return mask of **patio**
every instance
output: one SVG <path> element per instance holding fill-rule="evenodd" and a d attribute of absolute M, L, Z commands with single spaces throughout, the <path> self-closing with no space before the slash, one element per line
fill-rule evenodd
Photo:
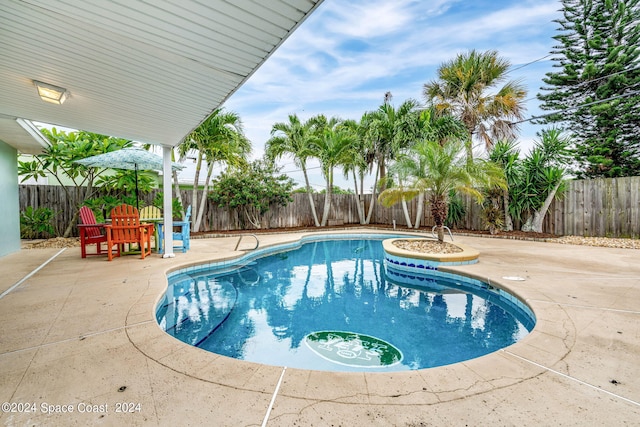
<path fill-rule="evenodd" d="M 45 262 L 50 261 L 0 299 L 0 321 L 4 327 L 0 339 L 0 402 L 6 402 L 0 415 L 2 425 L 210 425 L 241 426 L 408 425 L 629 425 L 640 419 L 640 260 L 638 250 L 603 248 L 475 237 L 456 237 L 456 241 L 480 249 L 480 263 L 450 268 L 508 288 L 532 306 L 538 321 L 534 331 L 518 344 L 484 357 L 444 367 L 400 373 L 331 373 L 258 365 L 211 354 L 179 342 L 161 331 L 154 319 L 155 304 L 166 287 L 166 272 L 179 266 L 241 255 L 233 251 L 238 237 L 191 240 L 191 250 L 172 259 L 161 259 L 156 253 L 144 260 L 129 255 L 107 263 L 106 257 L 80 258 L 80 248 L 25 250 L 0 258 L 0 294 L 15 285 Z M 261 247 L 298 238 L 303 234 L 260 235 Z M 526 281 L 507 281 L 503 276 L 521 276 Z"/>

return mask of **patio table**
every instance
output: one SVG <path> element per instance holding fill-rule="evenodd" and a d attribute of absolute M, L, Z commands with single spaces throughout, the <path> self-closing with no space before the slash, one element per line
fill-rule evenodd
<path fill-rule="evenodd" d="M 161 248 L 161 243 L 159 243 L 159 240 L 158 227 L 163 223 L 164 219 L 162 218 L 140 218 L 140 222 L 143 223 L 150 223 L 154 224 L 154 252 L 158 252 L 159 248 Z"/>

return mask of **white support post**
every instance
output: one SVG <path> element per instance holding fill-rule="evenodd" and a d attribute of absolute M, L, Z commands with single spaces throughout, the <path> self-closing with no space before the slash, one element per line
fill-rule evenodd
<path fill-rule="evenodd" d="M 163 220 L 164 224 L 164 251 L 163 258 L 171 258 L 175 257 L 173 250 L 173 219 L 172 202 L 172 168 L 171 170 L 172 163 L 171 159 L 172 147 L 163 146 L 163 208 L 164 216 Z"/>

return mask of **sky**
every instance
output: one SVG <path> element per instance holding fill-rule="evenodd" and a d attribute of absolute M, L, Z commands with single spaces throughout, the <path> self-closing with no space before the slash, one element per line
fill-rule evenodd
<path fill-rule="evenodd" d="M 396 106 L 410 98 L 424 104 L 422 89 L 424 84 L 437 78 L 437 68 L 457 55 L 475 49 L 481 51 L 494 50 L 513 65 L 507 78 L 520 81 L 528 90 L 525 118 L 541 114 L 536 96 L 543 84 L 542 77 L 553 68 L 550 53 L 558 26 L 553 20 L 559 18 L 561 5 L 558 0 L 392 0 L 325 0 L 224 105 L 225 109 L 239 113 L 246 134 L 253 144 L 253 159 L 262 157 L 273 123 L 288 122 L 288 115 L 296 113 L 303 121 L 317 114 L 359 120 L 364 112 L 377 109 L 382 103 L 386 92 L 392 92 L 392 104 Z M 541 127 L 525 122 L 521 127 L 519 147 L 523 155 L 531 148 Z M 283 171 L 302 185 L 302 174 L 288 157 L 280 162 Z M 311 164 L 309 172 L 312 186 L 317 190 L 325 188 L 325 182 L 316 164 Z M 335 171 L 336 185 L 351 189 L 353 179 L 345 180 L 341 171 Z"/>
<path fill-rule="evenodd" d="M 507 78 L 521 82 L 527 90 L 525 118 L 542 114 L 536 96 L 543 84 L 542 79 L 554 67 L 550 54 L 559 25 L 552 21 L 561 17 L 560 0 L 325 0 L 223 105 L 226 110 L 238 113 L 253 148 L 252 160 L 262 158 L 273 124 L 288 121 L 288 116 L 295 113 L 303 121 L 318 114 L 345 119 L 359 120 L 364 112 L 376 110 L 383 102 L 385 93 L 392 92 L 392 105 L 397 106 L 411 97 L 423 105 L 426 101 L 422 94 L 424 84 L 436 79 L 438 66 L 472 49 L 480 51 L 495 50 L 512 65 Z M 519 149 L 524 156 L 533 145 L 542 126 L 526 122 L 520 125 Z M 304 186 L 303 175 L 290 158 L 285 157 L 279 162 L 283 172 L 295 180 L 298 186 Z M 318 192 L 326 187 L 317 162 L 309 162 L 308 167 L 311 186 Z M 188 161 L 180 174 L 180 181 L 192 184 L 196 165 Z M 352 189 L 352 178 L 345 179 L 341 171 L 335 171 L 335 184 L 345 189 Z M 365 181 L 365 192 L 370 192 L 373 176 Z"/>

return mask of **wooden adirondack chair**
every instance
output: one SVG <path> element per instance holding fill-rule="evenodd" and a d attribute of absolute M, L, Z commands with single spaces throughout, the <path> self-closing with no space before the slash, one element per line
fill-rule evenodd
<path fill-rule="evenodd" d="M 162 212 L 158 207 L 154 206 L 146 206 L 141 209 L 140 210 L 140 218 L 143 220 L 149 220 L 160 221 L 162 218 Z"/>
<path fill-rule="evenodd" d="M 161 223 L 163 218 L 161 209 L 155 206 L 149 205 L 151 206 L 146 206 L 140 209 L 140 215 L 141 221 L 145 222 L 154 223 L 154 236 L 155 248 L 158 252 L 160 244 L 159 241 L 159 228 L 158 224 Z"/>
<path fill-rule="evenodd" d="M 139 245 L 142 259 L 151 254 L 151 236 L 154 232 L 154 228 L 153 224 L 141 223 L 138 211 L 135 207 L 124 204 L 114 208 L 111 212 L 111 223 L 105 226 L 107 234 L 107 243 L 109 249 L 108 257 L 110 262 L 113 258 L 113 254 L 111 250 L 115 244 L 117 248 L 115 255 L 120 256 L 125 244 L 130 244 L 134 243 Z"/>
<path fill-rule="evenodd" d="M 98 224 L 93 212 L 89 207 L 84 206 L 80 208 L 79 217 L 81 222 L 78 226 L 80 236 L 81 250 L 81 257 L 85 259 L 87 255 L 102 255 L 107 254 L 102 252 L 101 244 L 108 241 L 105 229 L 105 224 Z M 86 247 L 91 244 L 96 244 L 97 249 L 96 253 L 87 253 Z"/>

